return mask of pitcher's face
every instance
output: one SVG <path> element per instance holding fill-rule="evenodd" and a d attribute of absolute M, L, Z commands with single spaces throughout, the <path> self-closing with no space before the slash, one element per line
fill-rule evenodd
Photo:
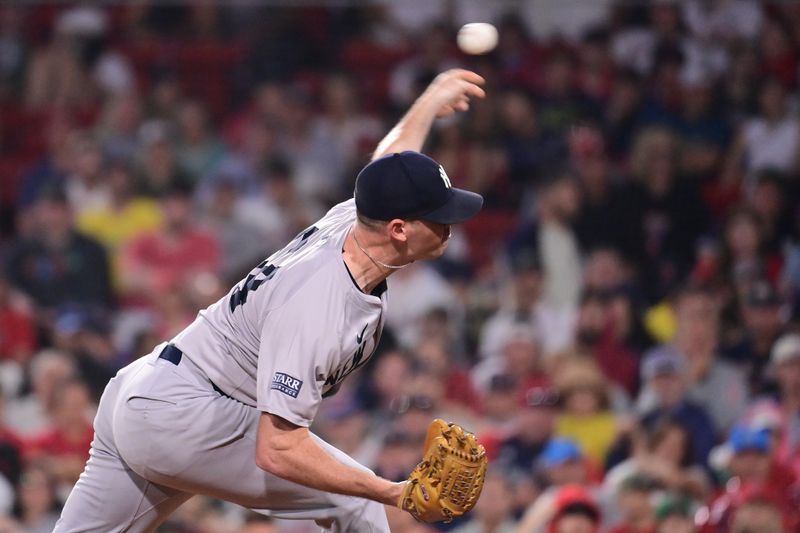
<path fill-rule="evenodd" d="M 444 252 L 448 244 L 451 233 L 451 227 L 447 224 L 442 224 L 421 220 L 407 221 L 409 234 L 408 245 L 408 251 L 409 255 L 412 260 L 433 259 L 440 257 Z"/>

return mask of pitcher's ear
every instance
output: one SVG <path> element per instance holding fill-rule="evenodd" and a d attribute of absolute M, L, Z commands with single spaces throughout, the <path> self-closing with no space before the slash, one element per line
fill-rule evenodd
<path fill-rule="evenodd" d="M 408 221 L 401 219 L 392 219 L 388 224 L 388 228 L 390 239 L 397 240 L 402 242 L 406 242 L 408 238 Z"/>

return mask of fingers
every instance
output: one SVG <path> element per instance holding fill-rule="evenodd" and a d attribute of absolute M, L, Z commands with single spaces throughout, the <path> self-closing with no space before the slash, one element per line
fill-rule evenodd
<path fill-rule="evenodd" d="M 475 72 L 464 69 L 457 69 L 451 69 L 442 73 L 442 76 L 449 77 L 453 77 L 461 79 L 475 85 L 485 85 L 485 79 L 481 76 Z"/>
<path fill-rule="evenodd" d="M 486 92 L 482 88 L 474 84 L 470 84 L 465 87 L 465 93 L 472 96 L 479 98 L 483 98 L 486 96 Z"/>
<path fill-rule="evenodd" d="M 465 99 L 456 102 L 453 108 L 457 111 L 464 112 L 468 110 L 469 108 L 469 101 Z"/>
<path fill-rule="evenodd" d="M 480 87 L 486 83 L 485 79 L 476 73 L 465 69 L 452 69 L 442 73 L 436 78 L 440 85 L 447 85 L 453 83 L 457 84 L 463 94 L 480 98 L 484 98 L 487 93 Z"/>

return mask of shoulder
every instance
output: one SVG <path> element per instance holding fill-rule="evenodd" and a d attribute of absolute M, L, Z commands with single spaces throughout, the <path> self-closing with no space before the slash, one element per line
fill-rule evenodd
<path fill-rule="evenodd" d="M 340 259 L 332 250 L 322 247 L 314 253 L 308 254 L 300 260 L 284 266 L 277 267 L 274 280 L 275 288 L 272 297 L 282 306 L 288 304 L 301 306 L 310 313 L 323 312 L 331 300 L 338 301 L 345 299 L 341 284 L 337 282 L 339 265 L 335 262 Z"/>
<path fill-rule="evenodd" d="M 319 223 L 323 224 L 327 222 L 333 222 L 346 220 L 351 221 L 355 218 L 356 212 L 355 198 L 351 198 L 339 203 L 330 208 L 320 221 Z"/>

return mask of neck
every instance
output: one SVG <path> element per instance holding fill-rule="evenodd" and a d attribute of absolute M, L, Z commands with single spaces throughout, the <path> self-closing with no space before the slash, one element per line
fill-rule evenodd
<path fill-rule="evenodd" d="M 370 293 L 383 281 L 397 269 L 394 262 L 385 258 L 380 246 L 370 243 L 364 231 L 359 230 L 357 225 L 354 225 L 346 238 L 343 248 L 343 259 L 358 286 L 366 293 Z"/>

